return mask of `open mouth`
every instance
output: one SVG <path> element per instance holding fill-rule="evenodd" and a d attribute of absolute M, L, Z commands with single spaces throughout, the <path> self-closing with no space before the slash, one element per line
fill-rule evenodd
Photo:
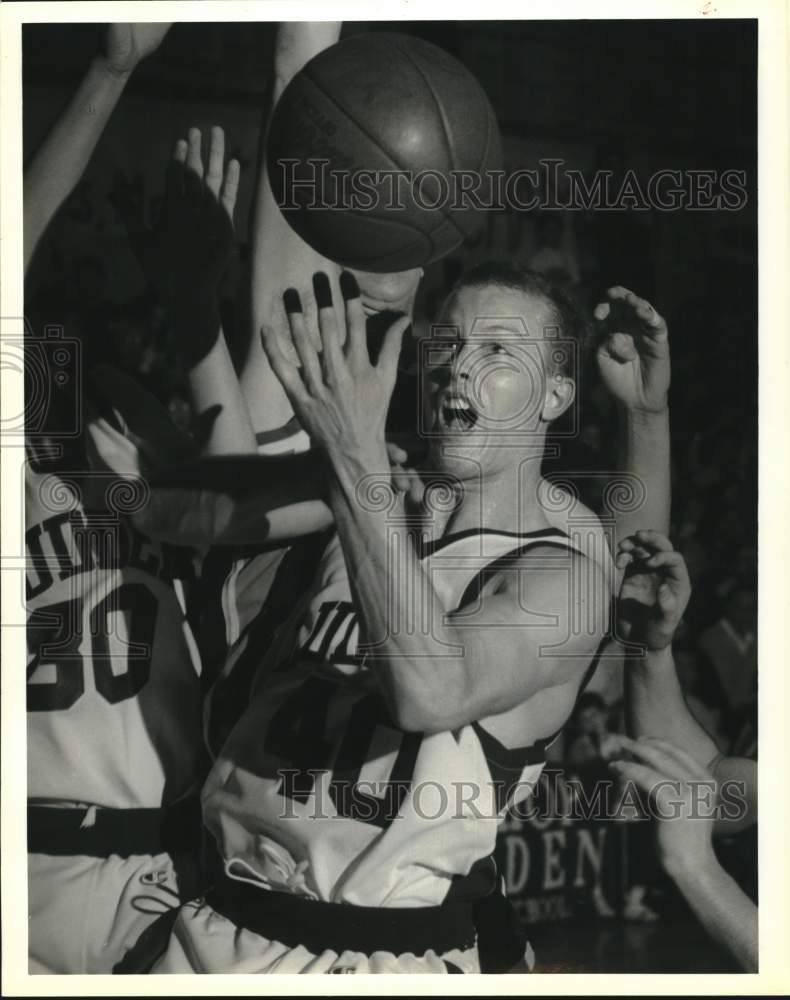
<path fill-rule="evenodd" d="M 440 406 L 441 423 L 445 428 L 462 432 L 467 431 L 474 427 L 478 420 L 478 414 L 464 397 L 447 393 L 442 400 Z"/>

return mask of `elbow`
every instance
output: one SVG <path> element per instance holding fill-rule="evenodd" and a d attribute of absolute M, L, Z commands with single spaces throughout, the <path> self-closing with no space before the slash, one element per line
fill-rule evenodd
<path fill-rule="evenodd" d="M 413 704 L 401 705 L 391 712 L 395 726 L 401 731 L 411 733 L 418 733 L 429 735 L 446 731 L 453 728 L 452 722 L 446 714 L 434 712 L 424 706 Z"/>
<path fill-rule="evenodd" d="M 389 703 L 390 714 L 396 727 L 405 732 L 411 732 L 429 735 L 452 730 L 467 721 L 466 715 L 456 700 L 445 691 L 426 691 L 394 694 Z"/>

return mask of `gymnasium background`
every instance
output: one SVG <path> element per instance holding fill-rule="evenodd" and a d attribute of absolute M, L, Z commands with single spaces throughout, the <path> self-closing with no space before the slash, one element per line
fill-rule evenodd
<path fill-rule="evenodd" d="M 673 540 L 688 562 L 695 588 L 676 656 L 692 708 L 724 749 L 756 756 L 756 526 L 757 441 L 756 21 L 548 22 L 408 22 L 346 25 L 346 32 L 396 30 L 427 38 L 457 56 L 484 84 L 500 120 L 508 170 L 537 166 L 540 159 L 559 158 L 566 169 L 611 170 L 616 179 L 630 169 L 643 181 L 658 170 L 745 170 L 747 201 L 739 211 L 510 211 L 492 217 L 479 239 L 429 271 L 419 305 L 425 320 L 464 263 L 485 256 L 515 256 L 556 275 L 587 305 L 610 284 L 623 283 L 651 300 L 669 320 L 672 350 Z M 236 359 L 244 354 L 244 282 L 247 230 L 262 113 L 270 81 L 273 24 L 177 24 L 156 54 L 137 70 L 82 181 L 41 245 L 28 285 L 25 309 L 36 330 L 53 323 L 87 340 L 92 356 L 109 358 L 140 378 L 166 403 L 174 420 L 187 428 L 191 419 L 182 370 L 171 348 L 164 314 L 146 287 L 112 203 L 119 195 L 133 199 L 145 220 L 155 219 L 171 146 L 192 125 L 225 127 L 229 153 L 243 164 L 237 219 L 238 249 L 223 286 L 224 327 Z M 621 728 L 621 664 L 606 662 L 541 787 L 538 814 L 528 821 L 508 820 L 500 838 L 500 856 L 511 894 L 532 933 L 543 971 L 718 971 L 732 968 L 692 923 L 652 856 L 652 833 L 647 822 L 579 822 L 568 817 L 572 781 L 591 782 L 605 769 L 606 733 Z M 68 99 L 102 39 L 99 25 L 27 25 L 24 31 L 24 147 L 27 160 Z M 581 438 L 564 445 L 556 466 L 579 475 L 584 497 L 594 503 L 614 455 L 614 418 L 588 372 L 581 389 Z M 726 866 L 747 889 L 757 891 L 755 831 L 719 845 Z"/>

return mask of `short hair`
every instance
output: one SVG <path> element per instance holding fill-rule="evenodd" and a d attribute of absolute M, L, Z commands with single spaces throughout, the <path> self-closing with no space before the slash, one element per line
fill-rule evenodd
<path fill-rule="evenodd" d="M 462 274 L 452 289 L 453 294 L 465 288 L 476 288 L 494 286 L 516 290 L 542 299 L 552 311 L 562 339 L 573 341 L 577 345 L 578 363 L 575 373 L 569 351 L 560 352 L 551 362 L 553 372 L 570 377 L 577 376 L 584 363 L 588 339 L 588 324 L 580 308 L 566 292 L 539 273 L 516 261 L 498 260 L 487 260 L 472 267 Z"/>

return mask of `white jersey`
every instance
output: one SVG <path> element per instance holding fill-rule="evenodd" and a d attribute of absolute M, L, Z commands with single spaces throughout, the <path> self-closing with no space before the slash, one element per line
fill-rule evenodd
<path fill-rule="evenodd" d="M 359 631 L 340 541 L 333 534 L 303 604 L 281 628 L 255 686 L 250 706 L 231 734 L 204 787 L 203 819 L 217 840 L 229 876 L 271 889 L 295 893 L 324 901 L 378 907 L 417 907 L 489 892 L 493 868 L 488 859 L 494 849 L 498 825 L 508 805 L 527 794 L 539 777 L 551 737 L 509 750 L 476 722 L 456 731 L 427 735 L 401 731 L 389 718 L 372 671 L 357 654 Z M 567 536 L 554 528 L 523 535 L 494 532 L 464 532 L 427 545 L 421 559 L 447 608 L 466 606 L 496 562 L 539 544 L 570 548 Z"/>
<path fill-rule="evenodd" d="M 196 787 L 200 746 L 200 678 L 189 631 L 173 585 L 175 550 L 149 540 L 134 527 L 130 518 L 102 507 L 93 510 L 88 496 L 100 483 L 95 475 L 64 477 L 44 462 L 35 469 L 29 462 L 26 471 L 27 626 L 28 798 L 44 802 L 84 803 L 110 808 L 154 808 L 174 802 Z"/>

